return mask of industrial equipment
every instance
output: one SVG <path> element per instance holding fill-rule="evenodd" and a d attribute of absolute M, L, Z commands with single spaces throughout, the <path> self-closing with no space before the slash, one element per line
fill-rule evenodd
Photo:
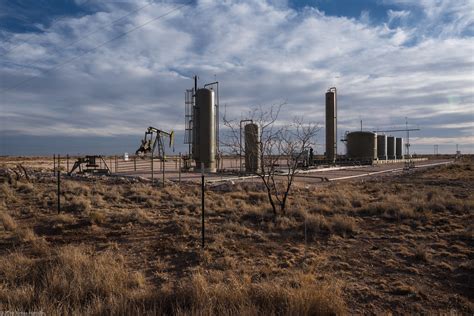
<path fill-rule="evenodd" d="M 367 160 L 377 160 L 377 134 L 372 132 L 364 131 L 354 131 L 356 132 L 351 132 L 346 135 L 347 154 L 348 158 L 362 161 Z"/>
<path fill-rule="evenodd" d="M 326 158 L 330 163 L 335 163 L 336 159 L 337 151 L 337 92 L 336 87 L 331 87 L 326 93 Z"/>
<path fill-rule="evenodd" d="M 102 156 L 98 155 L 90 155 L 83 157 L 79 157 L 75 162 L 72 168 L 68 173 L 70 176 L 77 168 L 79 173 L 84 174 L 86 173 L 98 175 L 108 175 L 111 173 L 109 168 L 105 160 Z"/>
<path fill-rule="evenodd" d="M 402 159 L 404 158 L 403 151 L 403 138 L 398 138 L 398 136 L 395 140 L 396 144 L 396 158 L 398 159 Z"/>
<path fill-rule="evenodd" d="M 387 136 L 385 135 L 377 135 L 377 156 L 379 160 L 387 160 Z"/>
<path fill-rule="evenodd" d="M 186 90 L 185 99 L 185 144 L 189 144 L 189 151 L 196 165 L 196 169 L 204 168 L 204 172 L 217 172 L 217 162 L 219 155 L 219 89 L 218 81 L 207 84 L 205 84 L 203 88 L 197 89 L 197 77 L 194 76 L 194 89 Z"/>
<path fill-rule="evenodd" d="M 388 159 L 393 160 L 391 159 L 396 159 L 396 146 L 395 137 L 391 136 L 388 136 L 387 139 L 387 153 Z"/>
<path fill-rule="evenodd" d="M 261 147 L 260 139 L 259 126 L 252 122 L 253 123 L 246 124 L 244 128 L 245 142 L 245 166 L 246 172 L 255 173 L 260 169 L 261 165 L 261 158 L 260 156 L 261 152 L 260 145 Z"/>
<path fill-rule="evenodd" d="M 136 152 L 136 156 L 137 155 L 143 158 L 146 154 L 150 153 L 153 156 L 156 148 L 158 148 L 158 157 L 164 160 L 165 158 L 165 145 L 164 138 L 169 138 L 169 142 L 168 145 L 171 149 L 172 146 L 174 151 L 174 131 L 166 132 L 153 127 L 148 127 L 145 133 L 144 137 L 141 142 L 141 146 L 139 148 Z"/>

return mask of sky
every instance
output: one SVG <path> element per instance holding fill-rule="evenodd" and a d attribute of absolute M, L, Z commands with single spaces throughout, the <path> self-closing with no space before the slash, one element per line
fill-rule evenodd
<path fill-rule="evenodd" d="M 320 124 L 321 130 L 316 140 L 318 153 L 324 153 L 324 94 L 328 88 L 336 86 L 338 91 L 338 135 L 360 129 L 361 119 L 364 130 L 404 129 L 407 117 L 409 127 L 421 129 L 410 134 L 411 150 L 417 153 L 433 153 L 436 144 L 440 153 L 455 153 L 457 143 L 461 152 L 474 154 L 474 1 L 468 0 L 234 0 L 168 0 L 131 0 L 0 0 L 0 155 L 105 154 L 135 152 L 147 126 L 176 131 L 176 151 L 184 151 L 184 92 L 193 86 L 192 76 L 199 75 L 199 86 L 219 80 L 221 113 L 232 119 L 246 119 L 250 110 L 284 104 L 278 121 L 289 122 L 295 117 L 302 117 L 308 122 Z M 340 142 L 337 151 L 345 153 L 344 144 Z"/>

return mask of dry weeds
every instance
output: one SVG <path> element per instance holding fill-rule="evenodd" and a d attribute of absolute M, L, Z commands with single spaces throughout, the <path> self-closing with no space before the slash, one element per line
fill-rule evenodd
<path fill-rule="evenodd" d="M 0 310 L 42 310 L 49 314 L 161 314 L 238 315 L 284 314 L 299 315 L 361 313 L 435 313 L 454 312 L 472 314 L 473 234 L 473 194 L 470 179 L 474 179 L 472 168 L 462 165 L 434 169 L 408 176 L 305 187 L 297 185 L 290 198 L 286 216 L 273 217 L 264 194 L 254 183 L 211 188 L 206 192 L 206 250 L 200 250 L 200 191 L 195 185 L 169 186 L 163 189 L 138 183 L 118 184 L 106 180 L 64 180 L 62 200 L 63 214 L 56 214 L 56 189 L 54 180 L 1 183 L 0 219 L 4 230 L 0 230 Z"/>

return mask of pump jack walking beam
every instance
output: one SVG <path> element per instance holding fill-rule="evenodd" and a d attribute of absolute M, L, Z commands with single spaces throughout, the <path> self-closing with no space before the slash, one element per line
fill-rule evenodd
<path fill-rule="evenodd" d="M 169 139 L 169 148 L 173 147 L 174 152 L 174 132 L 170 131 L 169 133 L 150 126 L 145 132 L 144 138 L 142 139 L 140 148 L 136 151 L 136 155 L 143 157 L 148 153 L 154 153 L 156 148 L 158 147 L 158 154 L 161 159 L 165 160 L 165 147 L 164 143 L 163 138 L 168 137 Z"/>

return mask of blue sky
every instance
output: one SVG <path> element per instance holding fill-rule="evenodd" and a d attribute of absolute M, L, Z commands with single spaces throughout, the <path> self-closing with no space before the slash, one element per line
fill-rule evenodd
<path fill-rule="evenodd" d="M 324 126 L 324 93 L 328 87 L 337 86 L 339 93 L 339 134 L 359 128 L 361 119 L 368 130 L 403 127 L 407 116 L 411 125 L 422 129 L 412 137 L 412 148 L 418 152 L 433 152 L 433 145 L 439 145 L 440 152 L 453 152 L 457 143 L 463 152 L 474 152 L 474 97 L 474 3 L 467 0 L 305 0 L 301 1 L 267 0 L 216 1 L 212 0 L 180 1 L 138 0 L 134 1 L 64 0 L 0 0 L 0 68 L 1 154 L 51 154 L 55 152 L 112 153 L 117 143 L 117 152 L 134 151 L 133 138 L 139 139 L 147 125 L 176 130 L 178 135 L 182 134 L 184 117 L 184 90 L 192 85 L 191 77 L 198 73 L 202 83 L 217 80 L 221 82 L 221 103 L 226 105 L 227 115 L 239 119 L 254 107 L 286 103 L 279 120 L 290 121 L 295 114 Z M 323 150 L 324 130 L 317 139 L 319 153 Z"/>

